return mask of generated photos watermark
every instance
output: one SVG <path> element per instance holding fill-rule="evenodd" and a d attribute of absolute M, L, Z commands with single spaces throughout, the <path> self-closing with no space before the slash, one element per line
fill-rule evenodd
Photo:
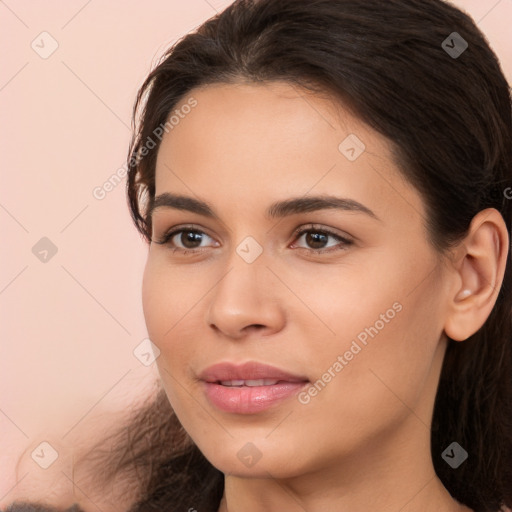
<path fill-rule="evenodd" d="M 368 345 L 369 337 L 373 339 L 381 332 L 390 321 L 394 319 L 397 314 L 402 311 L 403 307 L 400 302 L 396 302 L 384 313 L 380 314 L 379 319 L 375 321 L 373 325 L 362 330 L 352 342 L 349 349 L 342 355 L 338 355 L 336 359 L 333 363 L 319 379 L 305 390 L 300 392 L 297 396 L 300 403 L 304 405 L 310 403 L 311 399 L 319 394 L 338 373 L 346 366 Z"/>
<path fill-rule="evenodd" d="M 198 103 L 194 97 L 190 97 L 187 102 L 178 109 L 174 110 L 165 123 L 161 124 L 152 131 L 152 136 L 147 136 L 145 142 L 140 148 L 138 153 L 130 158 L 129 162 L 119 168 L 100 186 L 96 186 L 92 192 L 94 198 L 98 200 L 102 200 L 106 197 L 108 193 L 115 189 L 120 182 L 125 178 L 128 172 L 128 167 L 133 167 L 139 164 L 140 160 L 149 154 L 149 152 L 157 146 L 157 141 L 154 139 L 162 140 L 164 133 L 168 133 L 175 127 L 187 116 Z"/>

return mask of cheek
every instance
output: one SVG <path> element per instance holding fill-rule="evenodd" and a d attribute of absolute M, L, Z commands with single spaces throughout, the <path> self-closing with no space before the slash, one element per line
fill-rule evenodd
<path fill-rule="evenodd" d="M 362 272 L 361 267 L 353 264 L 346 264 L 336 267 L 325 265 L 291 272 L 284 280 L 293 284 L 294 290 L 299 300 L 291 296 L 284 307 L 291 312 L 291 328 L 296 324 L 310 331 L 304 341 L 309 341 L 313 349 L 311 336 L 323 338 L 322 346 L 326 348 L 330 346 L 339 353 L 350 349 L 351 340 L 358 338 L 363 343 L 371 338 L 368 330 L 376 331 L 373 327 L 376 323 L 378 332 L 383 331 L 400 316 L 399 309 L 400 294 L 393 291 L 396 287 L 395 282 L 385 282 L 378 268 Z M 384 314 L 384 320 L 380 319 Z"/>
<path fill-rule="evenodd" d="M 367 309 L 364 318 L 360 315 L 355 322 L 350 324 L 355 334 L 343 339 L 343 349 L 338 351 L 346 360 L 350 359 L 339 374 L 340 378 L 330 391 L 328 399 L 339 402 L 340 395 L 345 406 L 340 409 L 343 417 L 348 409 L 353 412 L 346 416 L 355 419 L 354 428 L 359 421 L 368 421 L 369 417 L 381 418 L 381 420 L 402 417 L 423 402 L 423 396 L 433 368 L 433 360 L 435 356 L 440 334 L 436 321 L 435 307 L 423 293 L 409 295 L 388 295 L 388 299 L 381 300 L 381 305 Z M 393 302 L 394 297 L 399 299 Z"/>
<path fill-rule="evenodd" d="M 149 256 L 145 267 L 142 284 L 142 303 L 144 316 L 149 336 L 153 343 L 163 352 L 169 349 L 170 343 L 174 344 L 182 338 L 176 334 L 187 320 L 187 316 L 204 294 L 204 289 L 199 289 L 193 277 L 165 263 L 160 255 L 155 256 Z"/>
<path fill-rule="evenodd" d="M 404 301 L 403 309 L 372 337 L 369 333 L 365 345 L 356 337 L 344 337 L 336 344 L 330 344 L 316 354 L 310 353 L 311 361 L 315 361 L 316 376 L 319 380 L 312 382 L 314 391 L 310 398 L 304 396 L 296 410 L 295 421 L 302 426 L 295 434 L 302 444 L 304 433 L 315 433 L 315 438 L 324 440 L 324 446 L 318 449 L 322 457 L 329 457 L 349 452 L 379 436 L 382 432 L 397 428 L 415 409 L 426 425 L 430 419 L 424 414 L 423 393 L 430 369 L 433 352 L 426 335 L 418 332 L 418 313 L 412 310 L 412 304 Z M 347 318 L 345 324 L 350 323 L 354 330 L 367 333 L 364 329 L 373 326 L 380 313 L 385 313 L 386 307 L 366 310 L 365 319 L 361 314 L 358 320 L 364 322 L 362 331 Z M 338 356 L 343 357 L 343 363 L 339 361 Z M 382 304 L 388 306 L 385 299 Z"/>
<path fill-rule="evenodd" d="M 425 267 L 418 268 L 418 261 L 401 261 L 390 259 L 384 270 L 375 265 L 363 274 L 345 269 L 342 279 L 330 279 L 327 292 L 318 285 L 309 288 L 308 304 L 334 333 L 326 331 L 322 336 L 322 351 L 316 350 L 314 346 L 305 346 L 305 352 L 314 367 L 313 375 L 322 381 L 318 383 L 318 393 L 310 402 L 337 404 L 342 412 L 346 407 L 354 411 L 349 417 L 356 417 L 376 411 L 392 411 L 404 407 L 400 400 L 412 406 L 419 398 L 430 372 L 442 329 L 439 295 L 435 288 L 435 283 L 427 279 L 422 282 L 421 277 L 432 267 L 425 262 Z M 312 282 L 322 282 L 316 279 Z"/>
<path fill-rule="evenodd" d="M 161 350 L 158 333 L 162 331 L 165 317 L 164 313 L 166 309 L 166 300 L 162 295 L 162 291 L 161 281 L 158 277 L 158 270 L 154 264 L 152 258 L 148 257 L 144 271 L 142 285 L 142 304 L 145 321 L 149 336 L 152 342 Z"/>
<path fill-rule="evenodd" d="M 188 319 L 187 314 L 198 300 L 199 291 L 194 291 L 194 286 L 187 286 L 187 280 L 171 266 L 162 261 L 159 254 L 148 257 L 144 271 L 142 285 L 142 303 L 144 316 L 149 337 L 153 343 L 160 351 L 160 356 L 155 360 L 166 393 L 170 403 L 180 420 L 185 416 L 182 406 L 183 396 L 180 400 L 183 385 L 186 381 L 185 369 L 186 363 L 193 357 L 192 348 L 185 334 L 188 329 L 186 323 Z"/>

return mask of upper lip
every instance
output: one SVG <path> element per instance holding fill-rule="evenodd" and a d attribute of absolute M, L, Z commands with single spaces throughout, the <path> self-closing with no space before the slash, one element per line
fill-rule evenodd
<path fill-rule="evenodd" d="M 202 371 L 199 376 L 201 380 L 212 383 L 220 381 L 243 380 L 274 379 L 279 381 L 296 382 L 304 382 L 309 380 L 306 377 L 292 374 L 276 367 L 252 361 L 239 365 L 229 362 L 222 362 L 211 366 Z"/>

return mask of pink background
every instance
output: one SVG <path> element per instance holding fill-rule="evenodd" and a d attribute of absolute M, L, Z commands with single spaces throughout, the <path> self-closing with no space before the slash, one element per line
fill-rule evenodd
<path fill-rule="evenodd" d="M 0 225 L 3 243 L 0 268 L 1 347 L 0 372 L 0 507 L 20 496 L 42 496 L 41 482 L 48 488 L 59 474 L 70 474 L 71 455 L 102 433 L 115 414 L 147 398 L 154 380 L 159 377 L 154 363 L 146 367 L 132 353 L 147 336 L 141 305 L 141 281 L 147 248 L 131 223 L 125 196 L 125 178 L 102 199 L 96 199 L 92 193 L 124 165 L 130 134 L 130 114 L 137 89 L 159 55 L 169 45 L 230 3 L 230 0 L 170 0 L 106 2 L 80 0 L 35 2 L 9 0 L 0 3 L 0 42 L 3 50 L 0 71 L 0 94 L 2 178 L 0 193 Z M 512 49 L 509 22 L 512 18 L 512 0 L 459 0 L 454 3 L 471 13 L 499 56 L 507 78 L 512 84 Z M 41 468 L 30 455 L 44 441 L 49 442 L 60 456 L 48 469 Z M 45 236 L 57 247 L 57 253 L 43 263 L 33 254 L 32 247 Z M 56 43 L 59 47 L 47 58 L 40 57 L 51 50 Z"/>

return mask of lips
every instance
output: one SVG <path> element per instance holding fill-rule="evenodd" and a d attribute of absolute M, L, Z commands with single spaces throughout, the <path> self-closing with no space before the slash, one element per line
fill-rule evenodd
<path fill-rule="evenodd" d="M 306 377 L 290 373 L 275 367 L 254 362 L 250 362 L 240 365 L 225 362 L 211 366 L 202 372 L 199 377 L 203 382 L 204 392 L 210 403 L 216 408 L 224 412 L 235 414 L 256 414 L 264 411 L 283 402 L 299 392 L 306 386 L 309 381 Z"/>
<path fill-rule="evenodd" d="M 225 362 L 216 364 L 205 369 L 199 376 L 202 381 L 213 383 L 220 383 L 224 385 L 233 385 L 237 386 L 244 385 L 250 386 L 269 385 L 279 382 L 308 382 L 307 377 L 290 373 L 273 366 L 268 365 L 255 362 L 248 362 L 241 365 Z M 262 380 L 267 382 L 261 382 Z"/>

